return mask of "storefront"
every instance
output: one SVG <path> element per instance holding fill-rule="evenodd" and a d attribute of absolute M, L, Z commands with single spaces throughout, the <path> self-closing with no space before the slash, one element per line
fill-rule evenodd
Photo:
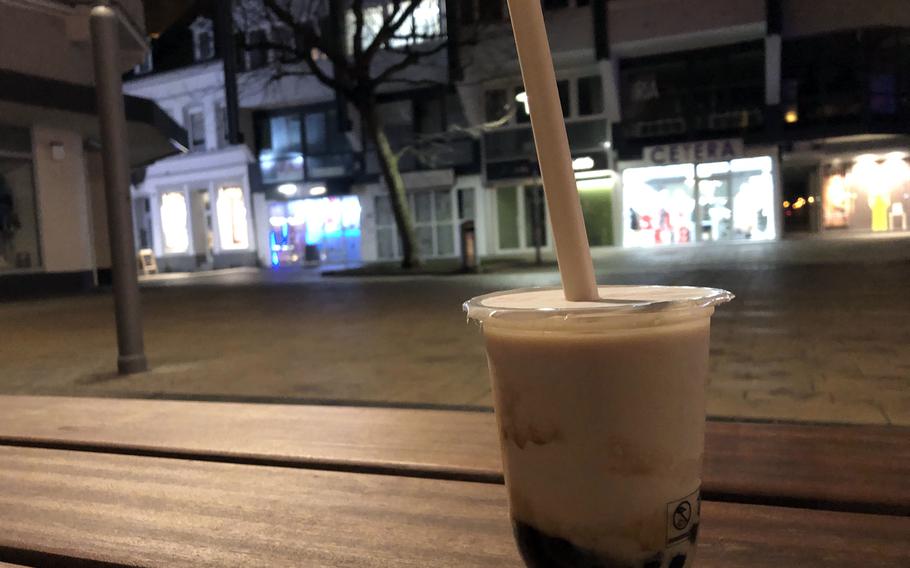
<path fill-rule="evenodd" d="M 348 195 L 278 201 L 271 201 L 268 205 L 269 219 L 269 233 L 268 237 L 269 263 L 273 268 L 284 266 L 356 264 L 361 261 L 361 206 L 358 196 Z"/>
<path fill-rule="evenodd" d="M 752 155 L 747 157 L 740 140 L 719 140 L 684 144 L 651 147 L 644 149 L 645 165 L 624 168 L 622 172 L 622 240 L 624 246 L 647 246 L 701 242 L 774 239 L 777 235 L 777 191 L 775 159 L 772 155 Z"/>
<path fill-rule="evenodd" d="M 151 196 L 137 196 L 134 200 L 137 213 L 135 221 L 138 234 L 137 243 L 139 247 L 150 244 L 158 259 L 159 268 L 168 271 L 184 271 L 225 267 L 234 262 L 246 265 L 252 255 L 250 218 L 247 194 L 240 182 L 190 184 L 178 187 L 168 187 Z M 156 224 L 161 231 L 153 230 Z M 148 240 L 147 234 L 154 235 Z"/>
<path fill-rule="evenodd" d="M 862 154 L 849 159 L 833 160 L 821 166 L 822 218 L 824 229 L 863 232 L 900 232 L 909 230 L 907 216 L 910 211 L 910 155 L 906 152 L 897 151 L 880 154 Z"/>
<path fill-rule="evenodd" d="M 520 183 L 496 186 L 488 192 L 489 210 L 496 212 L 492 219 L 495 248 L 491 253 L 501 255 L 517 253 L 527 253 L 539 247 L 546 251 L 552 249 L 552 236 L 543 188 L 538 180 Z M 616 178 L 613 172 L 606 170 L 585 170 L 576 165 L 576 184 L 589 243 L 592 248 L 614 245 L 613 201 Z"/>
<path fill-rule="evenodd" d="M 40 265 L 38 230 L 38 217 L 35 194 L 34 173 L 30 135 L 28 129 L 7 127 L 0 124 L 0 272 L 5 271 L 34 269 Z"/>
<path fill-rule="evenodd" d="M 452 169 L 438 169 L 403 173 L 408 203 L 414 225 L 417 251 L 421 259 L 452 259 L 461 256 L 461 227 L 466 222 L 481 218 L 485 206 L 480 201 L 479 175 L 456 176 Z M 402 257 L 402 246 L 388 191 L 382 183 L 369 183 L 353 187 L 353 191 L 359 197 L 362 208 L 362 261 L 367 262 L 399 261 Z M 484 228 L 477 226 L 476 237 L 479 248 L 485 241 Z"/>
<path fill-rule="evenodd" d="M 253 227 L 253 211 L 247 165 L 252 157 L 246 147 L 237 145 L 211 152 L 190 153 L 164 159 L 149 166 L 144 179 L 132 188 L 135 239 L 137 250 L 150 249 L 156 258 L 159 270 L 177 272 L 256 265 L 256 250 Z"/>

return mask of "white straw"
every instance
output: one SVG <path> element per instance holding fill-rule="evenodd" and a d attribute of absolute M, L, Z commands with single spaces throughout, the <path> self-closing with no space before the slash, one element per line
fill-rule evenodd
<path fill-rule="evenodd" d="M 571 157 L 540 0 L 507 0 L 521 69 L 525 87 L 541 173 L 555 241 L 556 253 L 566 299 L 570 301 L 591 301 L 599 297 L 573 169 Z"/>

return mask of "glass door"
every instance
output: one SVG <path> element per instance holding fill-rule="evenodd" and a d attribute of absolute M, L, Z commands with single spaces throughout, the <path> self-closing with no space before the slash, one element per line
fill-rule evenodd
<path fill-rule="evenodd" d="M 696 168 L 698 195 L 698 216 L 699 225 L 698 238 L 702 241 L 710 241 L 727 240 L 732 238 L 732 220 L 733 216 L 730 177 L 730 162 L 716 162 L 699 164 Z"/>

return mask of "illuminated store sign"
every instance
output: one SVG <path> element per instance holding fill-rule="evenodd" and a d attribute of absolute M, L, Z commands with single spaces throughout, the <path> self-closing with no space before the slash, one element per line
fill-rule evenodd
<path fill-rule="evenodd" d="M 743 139 L 721 139 L 675 144 L 668 144 L 656 146 L 648 146 L 643 149 L 643 160 L 658 165 L 709 162 L 725 161 L 742 156 L 744 152 Z"/>

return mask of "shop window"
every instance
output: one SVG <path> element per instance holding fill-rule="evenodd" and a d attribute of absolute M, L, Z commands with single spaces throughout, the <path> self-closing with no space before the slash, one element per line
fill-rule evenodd
<path fill-rule="evenodd" d="M 449 256 L 455 253 L 454 240 L 454 227 L 452 211 L 451 192 L 447 190 L 433 192 L 434 202 L 434 218 L 436 225 L 436 254 L 440 256 Z"/>
<path fill-rule="evenodd" d="M 614 245 L 613 228 L 613 191 L 615 184 L 613 178 L 580 179 L 577 183 L 577 188 L 589 243 L 593 247 Z"/>
<path fill-rule="evenodd" d="M 499 248 L 503 250 L 516 249 L 520 247 L 518 220 L 518 192 L 516 187 L 501 187 L 496 190 Z"/>
<path fill-rule="evenodd" d="M 604 111 L 604 104 L 602 83 L 599 75 L 580 77 L 577 82 L 578 98 L 578 115 L 583 116 L 602 114 Z"/>
<path fill-rule="evenodd" d="M 408 194 L 408 200 L 414 220 L 418 251 L 424 257 L 450 256 L 455 254 L 454 237 L 454 224 L 452 204 L 452 193 L 448 190 L 419 191 Z M 392 259 L 400 257 L 400 245 L 389 196 L 376 196 L 375 201 L 377 252 L 380 259 Z"/>
<path fill-rule="evenodd" d="M 188 217 L 188 211 L 186 197 L 182 192 L 168 192 L 161 195 L 160 213 L 164 247 L 164 252 L 170 254 L 187 252 L 189 248 Z"/>
<path fill-rule="evenodd" d="M 28 269 L 40 266 L 37 218 L 32 162 L 29 158 L 9 157 L 0 154 L 0 271 L 14 269 Z M 8 141 L 0 139 L 0 146 Z M 25 130 L 24 135 L 27 141 L 28 134 Z"/>
<path fill-rule="evenodd" d="M 772 174 L 773 161 L 769 156 L 738 159 L 730 161 L 731 168 L 730 179 L 732 215 L 732 238 L 754 240 L 774 238 L 775 230 L 773 221 L 775 208 L 774 198 L 774 182 Z"/>
<path fill-rule="evenodd" d="M 700 241 L 773 239 L 775 235 L 775 223 L 773 161 L 769 156 L 720 162 L 634 168 L 627 168 L 623 173 L 623 216 L 624 244 L 636 246 L 662 245 Z"/>
<path fill-rule="evenodd" d="M 249 249 L 247 212 L 242 187 L 221 187 L 218 192 L 217 205 L 218 224 L 221 248 L 227 250 Z"/>
<path fill-rule="evenodd" d="M 623 173 L 624 245 L 643 246 L 693 242 L 695 238 L 695 211 L 696 207 L 694 165 L 689 164 L 639 168 L 627 168 Z"/>
<path fill-rule="evenodd" d="M 847 165 L 826 166 L 822 183 L 823 220 L 826 229 L 839 229 L 880 232 L 891 231 L 907 231 L 910 211 L 910 166 L 905 152 L 894 152 L 884 155 L 865 154 L 857 157 L 854 162 Z M 796 203 L 791 203 L 790 208 L 796 207 Z"/>
<path fill-rule="evenodd" d="M 375 196 L 375 216 L 376 222 L 377 256 L 381 259 L 394 259 L 398 257 L 398 235 L 389 195 Z"/>

